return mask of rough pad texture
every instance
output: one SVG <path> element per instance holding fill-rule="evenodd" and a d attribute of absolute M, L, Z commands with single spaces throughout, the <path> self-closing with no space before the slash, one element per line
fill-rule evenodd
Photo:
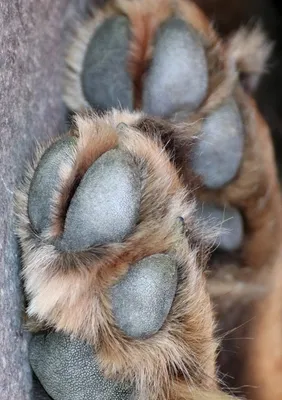
<path fill-rule="evenodd" d="M 125 236 L 131 232 L 137 222 L 141 193 L 141 182 L 139 173 L 137 166 L 129 155 L 119 149 L 114 149 L 105 153 L 89 168 L 79 185 L 70 203 L 65 222 L 65 228 L 60 248 L 69 251 L 77 251 L 85 249 L 93 245 L 107 244 L 111 242 L 120 242 Z"/>
<path fill-rule="evenodd" d="M 230 101 L 220 107 L 206 119 L 203 125 L 203 130 L 197 139 L 193 156 L 192 165 L 195 172 L 202 177 L 204 184 L 211 189 L 216 189 L 221 187 L 233 179 L 237 172 L 242 158 L 244 145 L 244 131 L 242 119 L 237 105 L 232 98 Z"/>
<path fill-rule="evenodd" d="M 170 256 L 163 254 L 157 254 L 145 258 L 134 265 L 131 266 L 129 272 L 111 289 L 112 305 L 114 317 L 118 327 L 130 337 L 139 338 L 145 338 L 151 336 L 160 330 L 170 310 L 175 295 L 177 284 L 177 266 L 175 261 Z"/>
<path fill-rule="evenodd" d="M 95 33 L 89 45 L 84 62 L 84 67 L 81 79 L 84 93 L 87 100 L 91 106 L 99 110 L 109 109 L 113 107 L 118 108 L 122 108 L 133 109 L 133 87 L 131 79 L 127 71 L 126 66 L 129 48 L 129 40 L 130 36 L 128 19 L 122 16 L 118 16 L 107 20 L 101 25 Z"/>
<path fill-rule="evenodd" d="M 51 220 L 51 210 L 54 199 L 55 191 L 59 189 L 60 185 L 60 168 L 62 164 L 72 166 L 72 160 L 70 148 L 74 145 L 75 138 L 68 137 L 70 138 L 65 138 L 58 141 L 47 150 L 42 157 L 33 177 L 30 188 L 28 202 L 28 211 L 29 217 L 35 229 L 40 232 L 49 227 Z"/>
<path fill-rule="evenodd" d="M 132 390 L 125 384 L 121 385 L 116 382 L 107 379 L 103 376 L 93 353 L 93 349 L 86 344 L 58 333 L 53 333 L 48 335 L 42 334 L 33 337 L 30 346 L 30 360 L 32 367 L 40 381 L 44 384 L 45 389 L 54 400 L 127 400 L 131 399 Z"/>
<path fill-rule="evenodd" d="M 29 158 L 35 138 L 39 142 L 63 131 L 64 110 L 61 98 L 61 76 L 63 57 L 62 35 L 67 5 L 71 2 L 54 0 L 15 2 L 2 0 L 0 17 L 1 45 L 0 61 L 1 65 L 0 83 L 1 91 L 0 116 L 1 120 L 0 155 L 0 205 L 3 224 L 0 234 L 0 297 L 1 355 L 0 364 L 1 400 L 28 400 L 32 399 L 31 386 L 31 375 L 28 364 L 26 338 L 21 327 L 20 320 L 22 306 L 20 293 L 18 249 L 12 231 L 12 199 L 17 179 L 21 176 L 25 160 Z M 156 54 L 146 83 L 145 98 L 147 106 L 151 113 L 159 115 L 170 114 L 178 105 L 193 109 L 201 102 L 206 93 L 208 77 L 205 56 L 200 41 L 191 29 L 184 28 L 173 20 L 159 31 Z M 130 400 L 132 395 L 129 390 L 117 387 L 115 383 L 106 381 L 100 373 L 90 349 L 84 344 L 54 333 L 45 337 L 40 335 L 31 342 L 31 361 L 36 372 L 55 400 L 76 399 Z M 217 187 L 227 182 L 236 172 L 242 156 L 242 122 L 235 103 L 207 119 L 198 150 L 196 166 L 203 164 L 203 176 L 208 187 Z M 128 40 L 128 22 L 121 18 L 103 26 L 101 48 L 96 50 L 97 40 L 92 41 L 93 51 L 89 48 L 89 78 L 83 77 L 88 88 L 87 78 L 91 82 L 91 64 L 99 52 L 106 47 L 105 56 L 110 53 L 110 61 L 104 57 L 104 64 L 98 59 L 94 71 L 101 89 L 97 107 L 110 108 L 118 95 L 120 103 L 128 108 L 132 108 L 132 93 L 131 82 L 120 66 L 125 64 Z M 176 273 L 171 269 L 169 279 L 159 279 L 165 288 L 157 294 L 162 298 L 169 295 L 173 299 L 175 292 L 173 288 Z M 184 63 L 190 67 L 183 76 L 191 90 L 186 93 L 178 93 L 180 83 L 183 90 L 183 82 L 176 79 Z M 158 81 L 153 76 L 162 77 L 162 64 L 170 65 L 170 78 Z M 166 98 L 168 81 L 173 82 L 173 101 Z M 110 88 L 113 81 L 121 83 L 122 87 L 116 86 L 115 93 L 103 92 L 104 88 Z M 222 145 L 224 137 L 228 138 L 224 153 L 218 154 L 218 141 Z M 151 262 L 140 268 L 143 272 L 148 268 L 152 277 L 154 269 Z M 221 220 L 222 211 L 209 210 L 210 215 L 218 215 L 217 221 Z M 110 72 L 104 84 L 99 83 L 108 67 Z M 118 293 L 131 287 L 121 281 Z M 35 392 L 33 399 L 44 399 L 44 393 Z M 235 126 L 231 141 L 225 131 Z M 237 218 L 237 232 L 241 230 L 236 213 L 232 212 L 233 220 Z M 125 278 L 140 283 L 130 273 Z M 89 102 L 94 94 L 89 84 Z M 209 142 L 217 150 L 216 155 L 211 151 Z M 101 74 L 97 74 L 97 65 L 102 65 Z M 173 66 L 180 52 L 179 65 Z M 119 37 L 113 33 L 109 40 L 109 32 L 120 33 Z M 139 335 L 146 335 L 139 326 Z M 119 49 L 113 57 L 112 49 Z M 115 303 L 122 302 L 117 295 Z M 229 218 L 225 209 L 224 220 Z M 233 237 L 230 244 L 234 247 L 235 242 Z M 121 323 L 127 320 L 121 315 Z M 229 164 L 234 166 L 227 172 Z M 84 388 L 78 387 L 81 381 Z M 168 59 L 163 58 L 166 51 Z M 167 295 L 167 286 L 171 285 Z"/>
<path fill-rule="evenodd" d="M 205 98 L 208 87 L 208 71 L 206 58 L 201 41 L 192 27 L 187 27 L 185 22 L 176 18 L 174 18 L 164 23 L 159 30 L 157 35 L 153 59 L 147 76 L 144 83 L 143 106 L 144 111 L 151 115 L 160 116 L 168 116 L 182 109 L 186 112 L 195 110 Z"/>

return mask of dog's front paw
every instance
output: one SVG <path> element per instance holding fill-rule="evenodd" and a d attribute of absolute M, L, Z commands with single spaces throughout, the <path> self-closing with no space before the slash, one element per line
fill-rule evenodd
<path fill-rule="evenodd" d="M 175 163 L 182 173 L 187 184 L 191 189 L 191 169 L 196 176 L 195 182 L 199 203 L 199 216 L 214 225 L 221 225 L 222 232 L 215 244 L 221 250 L 238 254 L 243 264 L 254 268 L 271 265 L 277 254 L 276 242 L 281 239 L 280 209 L 281 202 L 271 141 L 267 126 L 260 116 L 252 99 L 246 94 L 240 81 L 241 76 L 257 81 L 265 66 L 271 47 L 260 30 L 249 31 L 242 29 L 226 44 L 221 41 L 199 9 L 192 2 L 180 0 L 167 2 L 146 0 L 145 2 L 124 0 L 112 3 L 99 10 L 95 10 L 92 16 L 78 27 L 68 51 L 66 61 L 65 101 L 71 110 L 78 111 L 86 107 L 104 110 L 112 107 L 143 110 L 146 114 L 141 129 L 161 135 L 165 145 L 173 153 Z M 156 117 L 168 120 L 174 124 L 171 128 Z M 149 121 L 151 115 L 155 120 Z"/>
<path fill-rule="evenodd" d="M 221 227 L 219 235 L 211 236 L 213 245 L 226 252 L 239 254 L 243 261 L 239 266 L 239 276 L 245 264 L 259 267 L 272 263 L 277 253 L 276 244 L 281 235 L 280 214 L 281 203 L 268 128 L 239 83 L 239 65 L 242 61 L 241 47 L 236 47 L 236 40 L 228 45 L 222 44 L 198 9 L 189 2 L 157 2 L 148 0 L 141 5 L 139 1 L 121 2 L 106 6 L 81 26 L 69 54 L 65 96 L 68 106 L 75 111 L 91 106 L 101 111 L 111 108 L 143 109 L 147 114 L 107 113 L 102 117 L 88 115 L 77 118 L 76 127 L 68 136 L 58 140 L 39 156 L 19 200 L 19 234 L 23 251 L 25 285 L 29 300 L 28 314 L 40 323 L 84 339 L 96 349 L 98 366 L 105 377 L 126 380 L 134 386 L 134 396 L 147 399 L 190 399 L 193 388 L 214 390 L 215 342 L 213 335 L 213 317 L 202 271 L 205 260 L 203 230 L 207 237 L 214 226 Z M 220 286 L 215 273 L 216 290 Z"/>
<path fill-rule="evenodd" d="M 98 363 L 106 377 L 126 380 L 135 387 L 136 398 L 157 399 L 176 399 L 178 391 L 186 393 L 194 389 L 215 389 L 215 358 L 216 342 L 213 336 L 213 320 L 209 297 L 206 291 L 203 270 L 205 263 L 205 244 L 210 245 L 208 238 L 204 238 L 198 223 L 195 201 L 182 185 L 176 170 L 158 139 L 154 140 L 135 127 L 142 118 L 139 114 L 120 113 L 115 111 L 102 116 L 76 116 L 76 127 L 40 154 L 22 192 L 18 195 L 18 231 L 23 252 L 23 274 L 28 301 L 27 314 L 43 326 L 54 328 L 87 341 L 96 350 Z"/>

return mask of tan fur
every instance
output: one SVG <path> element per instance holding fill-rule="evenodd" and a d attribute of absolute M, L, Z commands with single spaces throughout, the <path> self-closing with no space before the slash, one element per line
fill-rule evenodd
<path fill-rule="evenodd" d="M 92 12 L 91 17 L 88 18 L 87 22 L 83 21 L 76 21 L 73 34 L 77 40 L 70 40 L 70 44 L 66 52 L 65 58 L 66 62 L 63 97 L 65 102 L 70 109 L 80 111 L 90 107 L 87 100 L 85 98 L 81 84 L 80 76 L 83 68 L 84 56 L 90 41 L 94 33 L 101 25 L 105 20 L 115 14 L 115 11 L 110 2 L 108 2 L 104 9 L 93 9 Z"/>
<path fill-rule="evenodd" d="M 274 160 L 266 126 L 256 111 L 256 106 L 244 96 L 238 87 L 239 72 L 251 72 L 257 75 L 262 73 L 267 58 L 271 47 L 260 30 L 256 29 L 250 32 L 242 29 L 227 43 L 223 45 L 215 33 L 208 21 L 197 7 L 192 2 L 180 0 L 176 2 L 166 1 L 159 8 L 159 3 L 148 0 L 144 3 L 136 0 L 129 5 L 127 1 L 117 3 L 116 7 L 122 12 L 128 15 L 131 22 L 133 35 L 131 43 L 131 51 L 129 62 L 135 87 L 139 90 L 135 94 L 135 104 L 141 107 L 140 94 L 142 90 L 142 72 L 149 62 L 153 49 L 152 45 L 154 33 L 161 22 L 170 15 L 177 15 L 192 25 L 200 33 L 206 52 L 209 68 L 209 91 L 207 97 L 201 107 L 189 117 L 186 128 L 182 125 L 181 134 L 177 134 L 178 138 L 174 140 L 173 151 L 178 147 L 185 160 L 186 156 L 183 146 L 186 151 L 190 145 L 192 137 L 196 137 L 201 130 L 202 121 L 214 110 L 231 96 L 235 96 L 241 105 L 241 109 L 244 116 L 246 131 L 246 151 L 240 172 L 232 184 L 220 191 L 210 193 L 206 192 L 199 194 L 204 199 L 209 199 L 225 205 L 230 204 L 242 208 L 248 224 L 248 231 L 243 252 L 244 261 L 248 264 L 261 266 L 275 258 L 275 244 L 281 234 L 281 228 L 276 216 L 280 209 L 277 179 L 275 173 Z M 190 171 L 184 168 L 184 177 L 190 183 L 191 175 Z M 265 238 L 270 235 L 276 239 L 271 242 Z M 258 203 L 265 211 L 256 211 Z M 150 13 L 150 4 L 154 13 Z M 78 37 L 73 43 L 79 43 Z M 75 55 L 75 50 L 69 52 Z M 261 164 L 256 163 L 260 158 Z M 253 136 L 258 132 L 257 138 Z M 72 86 L 70 81 L 67 86 Z M 184 140 L 188 141 L 187 147 Z M 183 169 L 183 164 L 178 166 Z M 179 141 L 180 145 L 175 144 Z"/>
<path fill-rule="evenodd" d="M 131 35 L 130 52 L 128 60 L 128 67 L 134 86 L 134 90 L 135 108 L 140 109 L 142 102 L 142 82 L 143 76 L 149 65 L 153 52 L 153 41 L 156 31 L 161 24 L 163 22 L 171 16 L 172 12 L 169 0 L 157 0 L 153 2 L 150 0 L 145 0 L 141 2 L 138 0 L 118 0 L 117 3 L 126 16 L 127 15 L 131 24 Z"/>
<path fill-rule="evenodd" d="M 90 17 L 88 21 L 79 24 L 67 53 L 66 60 L 65 87 L 64 96 L 66 103 L 72 110 L 80 111 L 89 106 L 88 102 L 84 97 L 80 80 L 84 57 L 89 42 L 96 30 L 105 19 L 113 15 L 114 9 L 116 14 L 123 14 L 127 15 L 131 23 L 131 35 L 130 50 L 128 58 L 128 70 L 131 74 L 135 90 L 135 105 L 137 109 L 142 108 L 141 96 L 143 85 L 143 77 L 149 65 L 153 50 L 153 42 L 156 31 L 160 24 L 171 16 L 177 16 L 186 21 L 198 30 L 203 42 L 207 54 L 209 69 L 209 83 L 210 81 L 209 94 L 213 96 L 214 91 L 221 93 L 222 91 L 230 93 L 230 85 L 232 86 L 235 78 L 232 70 L 231 77 L 225 66 L 225 61 L 223 57 L 223 49 L 219 39 L 200 10 L 191 1 L 178 0 L 175 2 L 171 0 L 159 1 L 147 0 L 144 2 L 140 0 L 128 1 L 113 0 L 97 13 Z"/>
<path fill-rule="evenodd" d="M 23 255 L 25 287 L 29 302 L 28 314 L 41 323 L 43 327 L 50 326 L 86 340 L 95 347 L 103 370 L 109 376 L 133 381 L 137 386 L 140 399 L 176 399 L 172 387 L 179 378 L 186 380 L 187 400 L 193 388 L 212 389 L 216 387 L 214 360 L 216 345 L 213 335 L 212 311 L 201 269 L 198 265 L 198 247 L 191 247 L 177 225 L 177 218 L 182 215 L 191 235 L 195 234 L 195 240 L 199 240 L 200 234 L 193 215 L 194 204 L 183 188 L 176 171 L 157 141 L 144 136 L 139 132 L 130 127 L 124 127 L 119 134 L 118 145 L 131 155 L 139 168 L 143 183 L 140 211 L 140 221 L 130 236 L 121 244 L 113 244 L 87 250 L 83 252 L 63 254 L 45 237 L 38 243 L 39 235 L 35 234 L 30 224 L 27 213 L 28 183 L 18 197 L 18 229 Z M 124 336 L 114 324 L 107 289 L 128 270 L 129 265 L 149 255 L 164 252 L 168 252 L 174 255 L 180 267 L 181 281 L 169 316 L 160 332 L 145 341 L 133 340 Z M 98 141 L 101 133 L 105 132 L 105 150 L 116 144 L 116 140 L 107 140 L 107 134 L 116 136 L 116 123 L 124 120 L 115 112 L 102 118 L 93 115 L 76 118 L 78 141 L 82 140 L 77 149 L 82 155 L 85 150 L 84 144 Z M 96 159 L 97 152 L 87 151 L 86 164 L 79 164 L 85 167 Z"/>
<path fill-rule="evenodd" d="M 268 282 L 267 293 L 262 300 L 258 301 L 255 306 L 255 319 L 250 329 L 250 333 L 254 338 L 247 350 L 247 354 L 244 372 L 246 384 L 251 383 L 248 393 L 250 397 L 256 400 L 280 400 L 282 397 L 282 386 L 281 382 L 282 366 L 282 333 L 281 335 L 282 323 L 281 319 L 282 311 L 282 263 L 282 253 L 280 247 L 280 256 L 274 266 L 273 271 L 261 273 L 260 280 L 264 282 Z"/>
<path fill-rule="evenodd" d="M 87 122 L 87 119 L 84 120 L 77 116 L 74 121 L 78 129 L 72 132 L 73 135 L 78 137 L 76 144 L 73 148 L 73 156 L 74 160 L 71 166 L 63 165 L 60 172 L 60 192 L 56 194 L 54 201 L 53 214 L 52 218 L 53 222 L 53 226 L 52 229 L 54 236 L 59 236 L 63 231 L 65 218 L 71 195 L 76 186 L 77 186 L 85 173 L 95 160 L 101 156 L 105 152 L 116 146 L 118 142 L 118 137 L 116 133 L 109 124 L 99 127 L 96 132 L 92 132 L 97 128 Z M 95 134 L 95 141 L 92 139 Z"/>
<path fill-rule="evenodd" d="M 223 367 L 223 372 L 227 373 L 233 378 L 228 381 L 232 384 L 235 378 L 236 384 L 244 398 L 255 400 L 280 400 L 282 395 L 281 374 L 282 363 L 281 306 L 281 247 L 279 253 L 272 267 L 263 268 L 258 271 L 251 268 L 244 268 L 239 264 L 230 265 L 226 264 L 220 265 L 218 270 L 212 273 L 212 277 L 208 281 L 208 288 L 213 300 L 223 336 L 221 354 L 218 362 L 222 363 L 226 351 L 228 362 Z"/>
<path fill-rule="evenodd" d="M 78 143 L 74 153 L 73 169 L 61 171 L 62 189 L 54 199 L 54 223 L 52 232 L 43 232 L 41 239 L 33 231 L 27 215 L 27 196 L 33 168 L 29 172 L 25 186 L 18 196 L 19 235 L 23 252 L 25 286 L 30 301 L 28 312 L 43 327 L 50 326 L 86 339 L 96 348 L 102 368 L 108 376 L 135 381 L 139 390 L 139 400 L 179 400 L 222 399 L 224 395 L 216 392 L 215 360 L 216 346 L 213 328 L 213 315 L 202 269 L 206 262 L 206 254 L 200 250 L 205 237 L 194 219 L 192 194 L 183 190 L 182 181 L 201 199 L 239 208 L 245 217 L 246 235 L 238 266 L 225 265 L 208 276 L 208 288 L 220 320 L 231 331 L 250 316 L 246 331 L 255 337 L 250 347 L 246 341 L 239 352 L 242 370 L 239 382 L 243 385 L 260 386 L 260 390 L 250 390 L 252 400 L 279 400 L 281 395 L 279 384 L 281 367 L 280 353 L 270 358 L 273 343 L 280 347 L 280 285 L 274 284 L 280 276 L 278 265 L 281 259 L 277 243 L 281 242 L 281 199 L 269 132 L 254 103 L 241 88 L 239 78 L 241 72 L 261 75 L 270 47 L 258 30 L 248 34 L 243 29 L 225 44 L 219 39 L 208 20 L 192 2 L 182 0 L 161 2 L 152 0 L 129 2 L 124 0 L 111 2 L 79 27 L 67 57 L 65 100 L 68 106 L 76 111 L 89 107 L 81 88 L 80 79 L 85 51 L 92 35 L 104 19 L 116 13 L 128 15 L 131 22 L 132 37 L 128 63 L 135 89 L 135 107 L 141 107 L 142 78 L 152 58 L 154 35 L 159 25 L 170 15 L 177 15 L 198 30 L 205 49 L 209 67 L 209 91 L 203 103 L 187 120 L 177 124 L 146 117 L 142 114 L 108 113 L 102 118 L 90 114 L 76 117 L 76 129 L 69 133 L 78 137 Z M 60 254 L 52 244 L 52 236 L 61 234 L 70 192 L 90 165 L 103 153 L 117 144 L 131 154 L 139 168 L 144 183 L 140 221 L 135 230 L 122 245 L 115 244 L 74 254 Z M 143 342 L 124 337 L 114 324 L 106 290 L 127 271 L 129 264 L 155 252 L 173 252 L 182 267 L 183 282 L 180 286 L 170 315 L 161 331 L 153 337 Z M 246 144 L 242 164 L 235 179 L 221 190 L 209 191 L 202 187 L 199 178 L 194 175 L 187 162 L 195 138 L 201 130 L 203 119 L 231 96 L 237 100 L 244 119 Z M 185 217 L 188 243 L 178 231 L 174 221 L 181 215 Z M 235 310 L 242 312 L 237 319 L 226 321 Z M 122 127 L 117 135 L 117 124 L 124 121 L 129 127 Z M 279 322 L 271 329 L 274 319 Z M 171 164 L 170 159 L 174 161 L 178 170 Z M 263 378 L 270 375 L 274 378 L 267 380 Z"/>
<path fill-rule="evenodd" d="M 211 201 L 217 204 L 234 206 L 241 210 L 246 220 L 246 235 L 243 248 L 241 252 L 242 260 L 246 265 L 251 265 L 254 269 L 272 265 L 277 256 L 277 244 L 282 239 L 281 212 L 281 197 L 274 157 L 272 144 L 268 127 L 258 112 L 253 101 L 244 94 L 239 87 L 235 93 L 243 114 L 245 124 L 245 135 L 246 139 L 244 157 L 237 175 L 231 183 L 219 190 L 208 190 L 202 187 L 200 179 L 193 175 L 189 162 L 189 153 L 193 145 L 193 141 L 201 131 L 204 116 L 201 111 L 194 117 L 194 121 L 173 125 L 157 119 L 145 117 L 139 125 L 149 132 L 158 131 L 164 143 L 172 151 L 172 156 L 183 175 L 185 182 L 194 186 L 198 197 L 204 201 Z"/>
<path fill-rule="evenodd" d="M 234 62 L 240 72 L 246 74 L 249 78 L 248 83 L 250 92 L 254 91 L 262 74 L 266 73 L 266 65 L 272 51 L 273 45 L 267 38 L 261 27 L 258 24 L 256 27 L 250 30 L 245 27 L 240 29 L 227 40 L 226 49 L 228 55 Z"/>

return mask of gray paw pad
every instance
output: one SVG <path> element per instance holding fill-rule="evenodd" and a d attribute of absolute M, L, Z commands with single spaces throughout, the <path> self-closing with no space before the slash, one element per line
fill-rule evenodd
<path fill-rule="evenodd" d="M 204 99 L 207 93 L 208 87 L 208 70 L 206 58 L 202 43 L 192 27 L 188 27 L 186 23 L 179 19 L 175 18 L 164 23 L 158 32 L 154 52 L 154 56 L 147 76 L 144 83 L 143 108 L 146 113 L 157 116 L 169 116 L 176 111 L 183 110 L 190 112 L 196 109 Z"/>
<path fill-rule="evenodd" d="M 69 251 L 79 251 L 95 245 L 107 244 L 111 242 L 120 242 L 128 234 L 132 231 L 137 221 L 139 211 L 141 192 L 141 181 L 139 171 L 137 166 L 129 155 L 118 149 L 114 149 L 103 154 L 87 171 L 80 183 L 71 201 L 67 212 L 63 237 L 60 246 L 62 250 Z"/>
<path fill-rule="evenodd" d="M 201 225 L 209 230 L 214 228 L 219 229 L 219 235 L 216 236 L 215 245 L 220 249 L 226 251 L 233 251 L 238 249 L 242 244 L 244 236 L 244 228 L 243 219 L 240 213 L 237 209 L 230 207 L 225 208 L 210 204 L 199 204 L 197 208 L 197 216 L 201 221 Z"/>
<path fill-rule="evenodd" d="M 93 108 L 103 110 L 113 108 L 122 108 L 133 109 L 133 87 L 131 78 L 127 70 L 127 60 L 129 49 L 130 32 L 128 19 L 122 15 L 106 20 L 98 29 L 95 33 L 88 47 L 85 57 L 82 75 L 81 78 L 84 94 L 88 102 Z"/>
<path fill-rule="evenodd" d="M 242 119 L 237 105 L 234 100 L 230 101 L 211 114 L 205 121 L 203 125 L 203 130 L 197 139 L 192 158 L 192 166 L 194 170 L 203 180 L 204 185 L 211 189 L 216 189 L 221 187 L 233 179 L 237 173 L 243 155 L 244 141 L 244 131 Z"/>
<path fill-rule="evenodd" d="M 131 266 L 129 271 L 116 285 L 111 288 L 111 293 L 113 313 L 116 322 L 119 328 L 127 335 L 134 338 L 144 338 L 149 337 L 158 332 L 164 323 L 169 313 L 175 296 L 177 285 L 177 264 L 170 256 L 163 254 L 157 254 L 145 258 L 134 265 Z"/>
<path fill-rule="evenodd" d="M 72 340 L 68 337 L 57 333 L 52 333 L 48 335 L 41 334 L 34 337 L 31 341 L 29 357 L 32 368 L 47 392 L 55 400 L 88 400 L 92 399 L 99 400 L 130 400 L 133 390 L 124 383 L 120 384 L 111 380 L 106 379 L 101 372 L 91 346 L 77 340 Z"/>
<path fill-rule="evenodd" d="M 47 150 L 42 157 L 38 166 L 35 171 L 31 184 L 29 192 L 28 205 L 28 214 L 32 224 L 35 229 L 40 232 L 49 227 L 51 220 L 51 209 L 55 191 L 59 189 L 60 185 L 60 167 L 64 164 L 71 165 L 73 164 L 73 160 L 71 148 L 75 146 L 75 138 L 65 138 L 58 141 Z"/>

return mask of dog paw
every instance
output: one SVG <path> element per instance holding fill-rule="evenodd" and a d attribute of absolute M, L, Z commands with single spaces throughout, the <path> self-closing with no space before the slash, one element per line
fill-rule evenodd
<path fill-rule="evenodd" d="M 143 115 L 113 111 L 101 117 L 96 115 L 76 116 L 76 124 L 66 136 L 57 140 L 39 153 L 22 190 L 18 195 L 18 230 L 23 256 L 23 274 L 28 302 L 27 314 L 43 327 L 48 326 L 81 339 L 93 346 L 102 372 L 109 379 L 126 380 L 136 388 L 136 396 L 153 399 L 172 398 L 180 390 L 216 388 L 214 378 L 202 380 L 203 374 L 214 377 L 216 342 L 213 337 L 213 321 L 211 307 L 204 280 L 205 248 L 213 238 L 212 231 L 209 239 L 204 237 L 198 222 L 197 206 L 192 194 L 184 188 L 174 166 L 158 138 L 153 139 L 136 127 Z M 185 386 L 190 379 L 191 385 Z"/>
<path fill-rule="evenodd" d="M 66 59 L 65 101 L 71 110 L 78 111 L 86 107 L 104 110 L 112 107 L 143 110 L 146 115 L 154 117 L 156 122 L 145 117 L 141 128 L 161 136 L 167 149 L 171 150 L 176 164 L 182 173 L 187 184 L 191 188 L 191 169 L 195 176 L 195 188 L 201 209 L 210 209 L 211 221 L 222 227 L 222 236 L 215 244 L 221 250 L 239 254 L 243 263 L 255 267 L 271 264 L 277 251 L 274 246 L 281 234 L 280 217 L 280 197 L 272 146 L 268 128 L 258 112 L 255 104 L 241 86 L 240 77 L 258 78 L 263 69 L 271 48 L 264 36 L 257 28 L 250 32 L 242 29 L 227 43 L 221 42 L 208 21 L 194 4 L 188 1 L 166 2 L 153 1 L 131 2 L 125 0 L 95 11 L 92 17 L 80 25 L 73 38 Z M 164 119 L 168 121 L 168 126 L 164 125 Z M 268 237 L 276 238 L 269 242 Z"/>
<path fill-rule="evenodd" d="M 213 316 L 203 274 L 206 257 L 205 245 L 240 255 L 245 264 L 257 267 L 273 262 L 280 233 L 280 198 L 271 143 L 267 127 L 258 112 L 254 103 L 244 91 L 239 82 L 241 59 L 235 41 L 228 45 L 221 43 L 199 10 L 189 2 L 163 3 L 148 0 L 143 3 L 122 1 L 99 10 L 78 29 L 67 58 L 68 65 L 65 92 L 66 103 L 74 112 L 91 107 L 103 112 L 109 108 L 128 109 L 132 113 L 112 111 L 101 116 L 88 114 L 76 117 L 76 125 L 69 133 L 38 153 L 35 163 L 28 173 L 24 187 L 18 195 L 18 233 L 23 253 L 23 274 L 28 301 L 28 314 L 42 326 L 51 327 L 84 340 L 93 347 L 99 371 L 106 379 L 125 380 L 135 388 L 137 398 L 179 400 L 190 396 L 192 388 L 215 390 L 215 359 L 216 343 L 213 332 Z"/>

